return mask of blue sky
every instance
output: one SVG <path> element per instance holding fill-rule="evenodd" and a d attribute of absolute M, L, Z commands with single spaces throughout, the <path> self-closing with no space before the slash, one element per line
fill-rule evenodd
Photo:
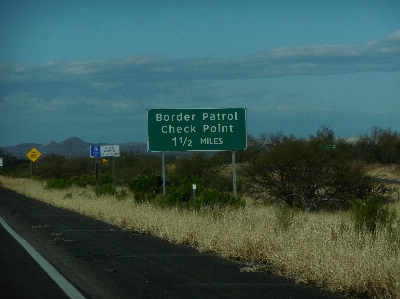
<path fill-rule="evenodd" d="M 367 133 L 375 126 L 400 131 L 400 1 L 355 0 L 315 1 L 207 1 L 82 1 L 18 1 L 0 0 L 0 147 L 29 142 L 47 144 L 52 140 L 60 142 L 69 137 L 76 136 L 87 142 L 121 143 L 147 140 L 147 108 L 247 108 L 248 133 L 256 137 L 263 133 L 282 133 L 305 137 L 316 132 L 322 125 L 331 128 L 338 137 L 351 137 Z"/>

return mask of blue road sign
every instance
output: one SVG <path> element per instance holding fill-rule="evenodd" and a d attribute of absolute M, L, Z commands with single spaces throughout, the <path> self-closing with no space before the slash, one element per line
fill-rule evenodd
<path fill-rule="evenodd" d="M 93 158 L 100 158 L 101 156 L 100 146 L 90 146 L 90 157 Z"/>

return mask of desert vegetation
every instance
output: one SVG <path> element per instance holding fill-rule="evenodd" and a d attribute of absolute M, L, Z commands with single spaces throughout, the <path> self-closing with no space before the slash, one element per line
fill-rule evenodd
<path fill-rule="evenodd" d="M 399 134 L 376 128 L 353 144 L 337 139 L 329 128 L 323 128 L 307 139 L 279 134 L 263 135 L 258 138 L 249 137 L 249 149 L 236 154 L 238 166 L 238 197 L 232 196 L 231 157 L 229 152 L 167 155 L 167 194 L 162 196 L 161 159 L 156 155 L 137 153 L 122 153 L 120 158 L 115 159 L 115 179 L 112 175 L 112 160 L 96 161 L 84 157 L 71 159 L 56 155 L 44 156 L 34 168 L 34 177 L 29 177 L 28 165 L 17 162 L 15 168 L 8 169 L 0 179 L 2 186 L 62 208 L 69 209 L 128 229 L 149 233 L 175 242 L 193 246 L 204 252 L 212 252 L 244 263 L 241 271 L 267 271 L 291 277 L 299 282 L 315 285 L 324 291 L 365 298 L 400 298 L 400 210 L 399 187 L 376 182 L 369 174 L 400 178 L 397 156 L 400 150 Z M 98 162 L 97 188 L 93 165 Z M 195 197 L 192 188 L 193 182 L 197 185 Z"/>

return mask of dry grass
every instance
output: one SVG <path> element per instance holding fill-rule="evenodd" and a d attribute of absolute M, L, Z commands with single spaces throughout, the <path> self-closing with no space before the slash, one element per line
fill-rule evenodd
<path fill-rule="evenodd" d="M 0 182 L 8 188 L 56 206 L 72 210 L 119 226 L 126 229 L 147 232 L 175 242 L 194 246 L 204 252 L 214 252 L 225 257 L 239 259 L 249 262 L 249 266 L 242 271 L 251 271 L 266 269 L 294 278 L 299 282 L 307 283 L 328 289 L 332 292 L 374 298 L 400 298 L 400 247 L 399 222 L 393 229 L 395 233 L 380 232 L 373 238 L 368 235 L 360 235 L 354 230 L 348 213 L 297 213 L 291 218 L 287 215 L 288 223 L 282 223 L 282 213 L 287 213 L 278 207 L 248 204 L 245 209 L 237 210 L 191 212 L 174 209 L 162 209 L 146 204 L 136 204 L 131 197 L 121 200 L 111 197 L 96 197 L 92 190 L 73 187 L 64 191 L 45 190 L 40 182 L 24 179 L 13 179 L 0 176 Z M 400 202 L 394 206 L 400 216 Z"/>
<path fill-rule="evenodd" d="M 388 178 L 393 179 L 400 180 L 400 167 L 397 165 L 383 165 L 379 164 L 375 163 L 377 164 L 371 164 L 367 165 L 365 169 L 367 173 L 368 174 L 372 176 L 383 178 Z"/>

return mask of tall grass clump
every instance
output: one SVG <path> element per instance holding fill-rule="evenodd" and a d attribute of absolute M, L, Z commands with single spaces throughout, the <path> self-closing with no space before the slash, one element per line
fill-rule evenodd
<path fill-rule="evenodd" d="M 51 179 L 48 179 L 46 182 L 46 188 L 49 189 L 66 189 L 72 186 L 72 181 L 68 179 L 60 178 L 57 179 L 55 178 Z"/>
<path fill-rule="evenodd" d="M 369 196 L 363 200 L 352 200 L 352 219 L 355 227 L 357 231 L 362 232 L 366 231 L 372 234 L 375 234 L 377 230 L 382 230 L 386 228 L 390 229 L 395 222 L 397 217 L 395 210 L 389 208 L 388 204 L 385 204 L 383 196 Z"/>
<path fill-rule="evenodd" d="M 112 184 L 103 184 L 96 187 L 94 188 L 95 192 L 95 193 L 97 196 L 114 195 L 116 193 L 116 189 L 114 188 Z"/>
<path fill-rule="evenodd" d="M 290 206 L 286 204 L 282 204 L 278 206 L 277 205 L 275 214 L 279 228 L 285 231 L 289 230 L 289 228 L 291 228 L 295 221 L 296 209 L 290 207 Z"/>

